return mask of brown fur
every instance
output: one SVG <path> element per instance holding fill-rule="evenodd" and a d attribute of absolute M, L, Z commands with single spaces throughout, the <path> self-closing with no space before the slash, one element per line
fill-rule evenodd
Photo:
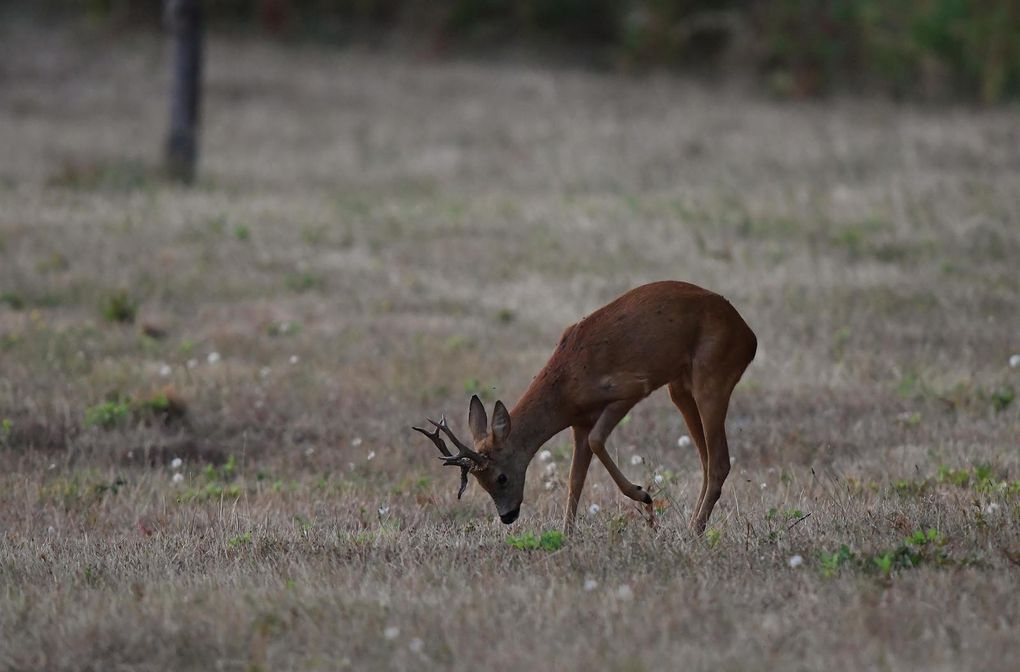
<path fill-rule="evenodd" d="M 699 532 L 703 531 L 730 469 L 724 424 L 731 392 L 757 351 L 756 336 L 729 302 L 717 294 L 688 283 L 663 281 L 635 288 L 565 330 L 553 354 L 511 412 L 497 401 L 492 432 L 480 401 L 472 399 L 469 422 L 475 442 L 475 450 L 486 457 L 485 466 L 472 472 L 493 498 L 505 523 L 515 520 L 522 501 L 526 468 L 537 451 L 550 438 L 567 427 L 573 428 L 575 442 L 564 527 L 570 531 L 592 454 L 598 457 L 625 495 L 648 506 L 651 517 L 651 497 L 640 487 L 627 480 L 604 448 L 609 433 L 635 404 L 663 385 L 668 385 L 671 398 L 684 415 L 703 465 L 703 486 L 690 523 Z"/>

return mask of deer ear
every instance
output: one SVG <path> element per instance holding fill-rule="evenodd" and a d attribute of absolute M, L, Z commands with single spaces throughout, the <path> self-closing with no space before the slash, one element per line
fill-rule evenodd
<path fill-rule="evenodd" d="M 470 402 L 469 413 L 469 427 L 475 442 L 485 438 L 488 432 L 488 420 L 484 406 L 477 395 L 473 395 Z"/>
<path fill-rule="evenodd" d="M 494 414 L 492 424 L 492 430 L 494 437 L 497 441 L 503 441 L 507 439 L 511 431 L 511 418 L 505 406 L 501 401 L 497 401 L 494 408 Z"/>

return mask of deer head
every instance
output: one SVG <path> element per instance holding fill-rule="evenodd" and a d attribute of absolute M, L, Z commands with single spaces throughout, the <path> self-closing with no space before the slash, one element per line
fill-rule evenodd
<path fill-rule="evenodd" d="M 458 440 L 449 427 L 444 416 L 437 422 L 429 420 L 435 429 L 431 432 L 419 427 L 412 428 L 430 438 L 443 454 L 442 461 L 445 466 L 457 466 L 461 468 L 461 482 L 458 499 L 466 489 L 468 473 L 472 474 L 493 499 L 502 522 L 508 525 L 517 519 L 523 498 L 525 478 L 530 456 L 514 449 L 510 441 L 511 423 L 509 412 L 500 400 L 495 404 L 491 429 L 489 428 L 487 414 L 481 401 L 476 394 L 471 400 L 469 411 L 469 425 L 475 448 L 471 449 Z M 440 435 L 441 431 L 451 440 L 460 452 L 456 456 L 450 453 Z"/>

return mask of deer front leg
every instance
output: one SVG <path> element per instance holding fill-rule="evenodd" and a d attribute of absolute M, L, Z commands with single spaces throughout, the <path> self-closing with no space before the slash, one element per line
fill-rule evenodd
<path fill-rule="evenodd" d="M 593 454 L 599 458 L 622 493 L 635 501 L 645 504 L 651 511 L 652 499 L 648 492 L 641 487 L 630 482 L 622 473 L 619 468 L 613 461 L 606 450 L 605 443 L 610 433 L 636 403 L 639 399 L 628 399 L 614 402 L 606 406 L 588 436 L 588 444 Z"/>
<path fill-rule="evenodd" d="M 567 503 L 564 522 L 564 533 L 569 535 L 573 531 L 578 503 L 586 478 L 592 457 L 592 452 L 588 444 L 588 436 L 591 429 L 589 426 L 573 426 L 574 445 L 569 479 Z"/>

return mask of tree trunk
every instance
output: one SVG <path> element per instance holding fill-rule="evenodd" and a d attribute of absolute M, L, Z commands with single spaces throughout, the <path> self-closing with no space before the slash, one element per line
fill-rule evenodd
<path fill-rule="evenodd" d="M 191 183 L 194 179 L 198 154 L 198 146 L 203 56 L 203 28 L 201 0 L 166 0 L 166 16 L 173 36 L 174 56 L 170 111 L 170 123 L 165 152 L 165 167 L 169 176 L 185 183 Z"/>

